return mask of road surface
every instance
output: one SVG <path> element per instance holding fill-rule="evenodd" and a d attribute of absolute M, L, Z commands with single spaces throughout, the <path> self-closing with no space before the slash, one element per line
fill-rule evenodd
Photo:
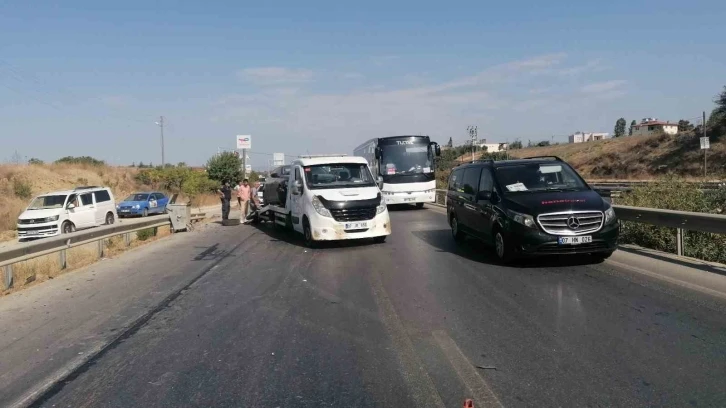
<path fill-rule="evenodd" d="M 167 248 L 135 256 L 134 263 L 159 262 L 180 271 L 173 290 L 145 309 L 147 314 L 68 378 L 45 392 L 35 407 L 324 407 L 390 407 L 407 406 L 460 407 L 465 398 L 472 398 L 477 406 L 543 407 L 662 406 L 684 407 L 726 406 L 726 317 L 723 297 L 668 282 L 623 266 L 636 256 L 647 273 L 668 263 L 619 251 L 611 261 L 593 266 L 581 259 L 536 261 L 510 267 L 498 266 L 490 252 L 472 239 L 458 247 L 452 240 L 444 217 L 438 210 L 392 211 L 393 234 L 384 245 L 344 243 L 313 250 L 305 248 L 299 238 L 269 226 L 212 227 L 184 244 L 184 253 Z M 130 288 L 144 274 L 119 281 Z M 40 363 L 26 373 L 25 380 L 44 367 Z M 117 299 L 114 304 L 123 309 L 124 301 Z"/>

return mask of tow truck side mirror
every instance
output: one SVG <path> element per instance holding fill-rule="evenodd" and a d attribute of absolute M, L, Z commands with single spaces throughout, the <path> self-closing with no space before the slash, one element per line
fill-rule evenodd
<path fill-rule="evenodd" d="M 378 176 L 376 181 L 379 188 L 380 189 L 382 189 L 383 183 L 383 178 L 380 176 Z"/>
<path fill-rule="evenodd" d="M 301 180 L 294 180 L 294 181 L 292 184 L 292 188 L 291 193 L 294 195 L 300 195 L 302 191 L 303 188 Z"/>
<path fill-rule="evenodd" d="M 432 144 L 434 148 L 434 152 L 437 157 L 441 156 L 441 149 L 439 144 L 434 142 Z"/>

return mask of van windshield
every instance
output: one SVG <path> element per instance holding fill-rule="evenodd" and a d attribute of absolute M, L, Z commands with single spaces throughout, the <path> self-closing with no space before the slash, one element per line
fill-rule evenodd
<path fill-rule="evenodd" d="M 511 165 L 503 166 L 496 169 L 496 178 L 504 193 L 519 193 L 549 191 L 583 191 L 589 189 L 585 183 L 577 175 L 574 170 L 564 163 L 532 163 L 534 164 Z"/>
<path fill-rule="evenodd" d="M 304 167 L 305 178 L 308 188 L 313 189 L 340 188 L 363 187 L 374 187 L 376 184 L 366 164 L 352 163 L 343 163 L 341 164 L 332 164 L 308 166 Z"/>
<path fill-rule="evenodd" d="M 48 195 L 46 196 L 40 196 L 35 198 L 31 203 L 28 208 L 28 210 L 53 209 L 58 208 L 62 208 L 68 195 Z"/>

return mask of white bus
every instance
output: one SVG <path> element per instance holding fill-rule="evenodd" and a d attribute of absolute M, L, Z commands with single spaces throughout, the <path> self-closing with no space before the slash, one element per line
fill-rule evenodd
<path fill-rule="evenodd" d="M 378 181 L 386 204 L 415 204 L 418 208 L 423 207 L 424 203 L 435 203 L 435 158 L 440 156 L 440 148 L 438 144 L 430 141 L 429 136 L 391 136 L 380 138 L 374 138 L 359 146 L 354 150 L 354 155 L 365 157 L 374 176 Z"/>

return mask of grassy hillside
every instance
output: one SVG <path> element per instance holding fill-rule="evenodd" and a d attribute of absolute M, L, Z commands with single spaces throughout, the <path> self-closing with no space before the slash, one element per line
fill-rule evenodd
<path fill-rule="evenodd" d="M 552 155 L 560 157 L 572 165 L 587 179 L 621 179 L 625 180 L 652 179 L 668 174 L 676 175 L 688 178 L 703 178 L 703 155 L 698 137 L 687 135 L 654 135 L 652 136 L 626 137 L 593 142 L 574 144 L 564 144 L 542 147 L 524 148 L 510 151 L 510 157 L 517 158 Z M 708 179 L 726 179 L 726 144 L 722 137 L 722 141 L 711 141 L 711 148 L 708 152 Z M 457 160 L 471 160 L 471 153 L 460 156 Z"/>
<path fill-rule="evenodd" d="M 33 196 L 57 190 L 68 189 L 81 185 L 99 185 L 111 187 L 117 201 L 121 200 L 134 191 L 149 189 L 149 187 L 142 185 L 136 181 L 134 177 L 139 170 L 131 167 L 116 167 L 100 165 L 74 164 L 39 164 L 37 165 L 0 165 L 0 240 L 14 239 L 17 216 L 25 209 Z M 219 202 L 211 195 L 200 205 L 212 204 Z"/>

